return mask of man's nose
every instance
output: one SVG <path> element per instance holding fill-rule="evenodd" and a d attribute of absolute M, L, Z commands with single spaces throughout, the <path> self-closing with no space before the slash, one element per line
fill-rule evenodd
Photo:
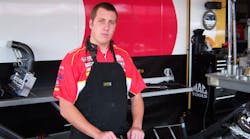
<path fill-rule="evenodd" d="M 108 31 L 110 27 L 110 23 L 109 22 L 105 22 L 104 29 Z"/>

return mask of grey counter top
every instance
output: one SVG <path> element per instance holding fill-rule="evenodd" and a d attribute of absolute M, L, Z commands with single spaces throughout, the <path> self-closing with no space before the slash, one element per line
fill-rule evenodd
<path fill-rule="evenodd" d="M 237 79 L 233 76 L 230 76 L 219 73 L 208 73 L 210 74 L 206 74 L 208 85 L 221 87 L 223 88 L 230 89 L 243 92 L 250 93 L 250 82 L 249 80 Z"/>

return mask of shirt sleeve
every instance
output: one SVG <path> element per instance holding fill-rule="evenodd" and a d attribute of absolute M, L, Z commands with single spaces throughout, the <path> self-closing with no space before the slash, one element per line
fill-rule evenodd
<path fill-rule="evenodd" d="M 62 61 L 58 70 L 58 73 L 54 90 L 53 97 L 57 99 L 60 97 L 61 97 L 70 102 L 74 103 L 77 93 L 77 77 L 78 79 L 76 72 L 75 74 L 74 68 L 72 62 L 72 56 L 69 54 L 68 53 Z"/>
<path fill-rule="evenodd" d="M 133 95 L 137 95 L 137 94 L 141 93 L 141 92 L 146 86 L 143 79 L 141 75 L 134 64 L 132 59 L 129 55 L 125 60 L 125 67 L 127 79 L 127 84 L 129 87 L 128 89 L 131 94 Z"/>

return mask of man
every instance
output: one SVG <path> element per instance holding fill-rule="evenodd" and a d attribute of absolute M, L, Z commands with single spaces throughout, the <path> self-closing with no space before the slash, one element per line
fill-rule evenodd
<path fill-rule="evenodd" d="M 73 125 L 71 132 L 70 138 L 75 139 L 117 139 L 121 134 L 126 134 L 128 139 L 144 139 L 144 133 L 142 129 L 142 122 L 144 111 L 144 104 L 140 92 L 146 87 L 141 76 L 137 70 L 131 58 L 126 51 L 113 45 L 112 37 L 115 31 L 118 18 L 117 12 L 113 5 L 104 2 L 96 5 L 92 10 L 89 25 L 91 31 L 90 36 L 86 40 L 85 46 L 83 46 L 66 55 L 59 68 L 57 80 L 53 96 L 59 100 L 60 110 L 61 115 L 70 123 Z M 126 117 L 127 113 L 127 97 L 130 96 L 133 122 L 129 130 L 127 127 Z"/>

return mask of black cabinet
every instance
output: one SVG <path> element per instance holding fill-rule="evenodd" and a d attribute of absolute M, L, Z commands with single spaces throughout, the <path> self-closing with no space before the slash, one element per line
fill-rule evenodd
<path fill-rule="evenodd" d="M 222 117 L 233 110 L 234 101 L 235 99 L 235 95 L 236 91 L 221 88 L 217 87 L 208 86 L 207 81 L 205 74 L 210 73 L 216 72 L 220 72 L 221 70 L 226 69 L 227 63 L 227 59 L 226 55 L 222 54 L 217 54 L 214 52 L 209 53 L 207 52 L 205 53 L 197 54 L 193 56 L 192 63 L 192 83 L 193 91 L 191 97 L 191 105 L 190 114 L 188 120 L 188 126 L 190 126 L 190 132 L 196 133 L 206 128 L 217 121 Z"/>

